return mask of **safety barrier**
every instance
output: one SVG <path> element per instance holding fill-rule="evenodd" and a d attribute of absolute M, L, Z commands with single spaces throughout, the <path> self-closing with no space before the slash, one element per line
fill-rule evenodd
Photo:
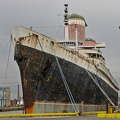
<path fill-rule="evenodd" d="M 118 113 L 114 113 L 112 114 L 98 114 L 97 117 L 100 118 L 120 118 L 120 114 Z"/>
<path fill-rule="evenodd" d="M 63 113 L 45 113 L 31 114 L 0 114 L 0 118 L 4 118 L 15 117 L 44 117 L 57 116 L 74 116 L 87 115 L 95 115 L 99 114 L 99 116 L 103 116 L 106 112 L 107 111 L 94 111 L 90 112 L 83 112 L 82 114 L 77 112 L 73 112 Z"/>
<path fill-rule="evenodd" d="M 43 117 L 56 116 L 79 116 L 79 113 L 75 112 L 73 113 L 48 113 L 34 114 L 0 114 L 0 118 L 4 118 L 15 117 Z"/>
<path fill-rule="evenodd" d="M 83 115 L 94 115 L 101 114 L 105 114 L 107 112 L 105 111 L 94 111 L 90 112 L 83 112 Z"/>

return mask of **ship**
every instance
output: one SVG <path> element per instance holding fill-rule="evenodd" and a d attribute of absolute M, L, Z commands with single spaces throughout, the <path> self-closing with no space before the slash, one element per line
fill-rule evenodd
<path fill-rule="evenodd" d="M 78 14 L 68 14 L 68 6 L 69 5 L 65 4 L 64 27 L 64 40 L 55 40 L 43 34 L 36 31 L 31 28 L 26 28 L 22 26 L 16 26 L 12 28 L 11 33 L 11 39 L 13 43 L 14 47 L 14 59 L 17 63 L 19 67 L 23 92 L 23 96 L 25 108 L 25 113 L 37 113 L 60 112 L 65 112 L 65 111 L 69 112 L 73 111 L 72 104 L 68 93 L 66 87 L 66 83 L 69 88 L 71 95 L 77 105 L 78 105 L 82 102 L 87 105 L 105 105 L 107 97 L 117 106 L 118 104 L 118 96 L 119 86 L 114 78 L 105 64 L 105 59 L 102 53 L 101 48 L 105 48 L 105 42 L 97 42 L 91 38 L 85 38 L 85 27 L 88 27 L 84 17 Z M 63 78 L 67 81 L 64 84 Z"/>

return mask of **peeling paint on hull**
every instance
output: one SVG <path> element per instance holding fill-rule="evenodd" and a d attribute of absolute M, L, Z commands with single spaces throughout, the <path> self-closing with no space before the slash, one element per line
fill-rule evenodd
<path fill-rule="evenodd" d="M 15 59 L 18 64 L 20 71 L 23 90 L 23 94 L 26 112 L 27 113 L 33 113 L 35 108 L 34 102 L 37 100 L 40 101 L 45 101 L 57 103 L 58 102 L 65 103 L 69 103 L 70 101 L 64 85 L 54 56 L 48 53 L 42 52 L 44 51 L 37 50 L 33 48 L 18 44 L 16 44 L 15 55 Z M 102 92 L 99 89 L 87 73 L 85 69 L 79 66 L 64 59 L 62 59 L 58 57 L 60 64 L 64 74 L 72 93 L 74 98 L 77 103 L 81 103 L 82 100 L 86 104 L 99 104 L 97 105 L 105 104 L 106 99 Z M 113 89 L 104 81 L 99 77 L 94 75 L 91 73 L 93 76 L 97 77 L 97 79 L 100 85 L 103 89 L 117 106 L 118 100 L 118 93 Z"/>

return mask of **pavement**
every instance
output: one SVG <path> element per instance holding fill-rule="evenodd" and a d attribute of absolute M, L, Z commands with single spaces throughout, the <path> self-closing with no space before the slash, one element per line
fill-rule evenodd
<path fill-rule="evenodd" d="M 97 118 L 97 115 L 85 115 L 83 116 L 67 116 L 63 117 L 65 116 L 55 117 L 27 117 L 23 118 L 25 117 L 20 118 L 16 117 L 18 118 L 0 118 L 0 120 L 116 120 L 116 118 Z"/>

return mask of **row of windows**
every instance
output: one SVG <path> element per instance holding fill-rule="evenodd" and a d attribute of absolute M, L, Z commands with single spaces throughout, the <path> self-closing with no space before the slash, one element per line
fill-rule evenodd
<path fill-rule="evenodd" d="M 66 46 L 76 46 L 76 42 L 59 42 L 59 44 Z M 78 41 L 78 46 L 82 46 L 83 43 L 79 42 Z"/>

